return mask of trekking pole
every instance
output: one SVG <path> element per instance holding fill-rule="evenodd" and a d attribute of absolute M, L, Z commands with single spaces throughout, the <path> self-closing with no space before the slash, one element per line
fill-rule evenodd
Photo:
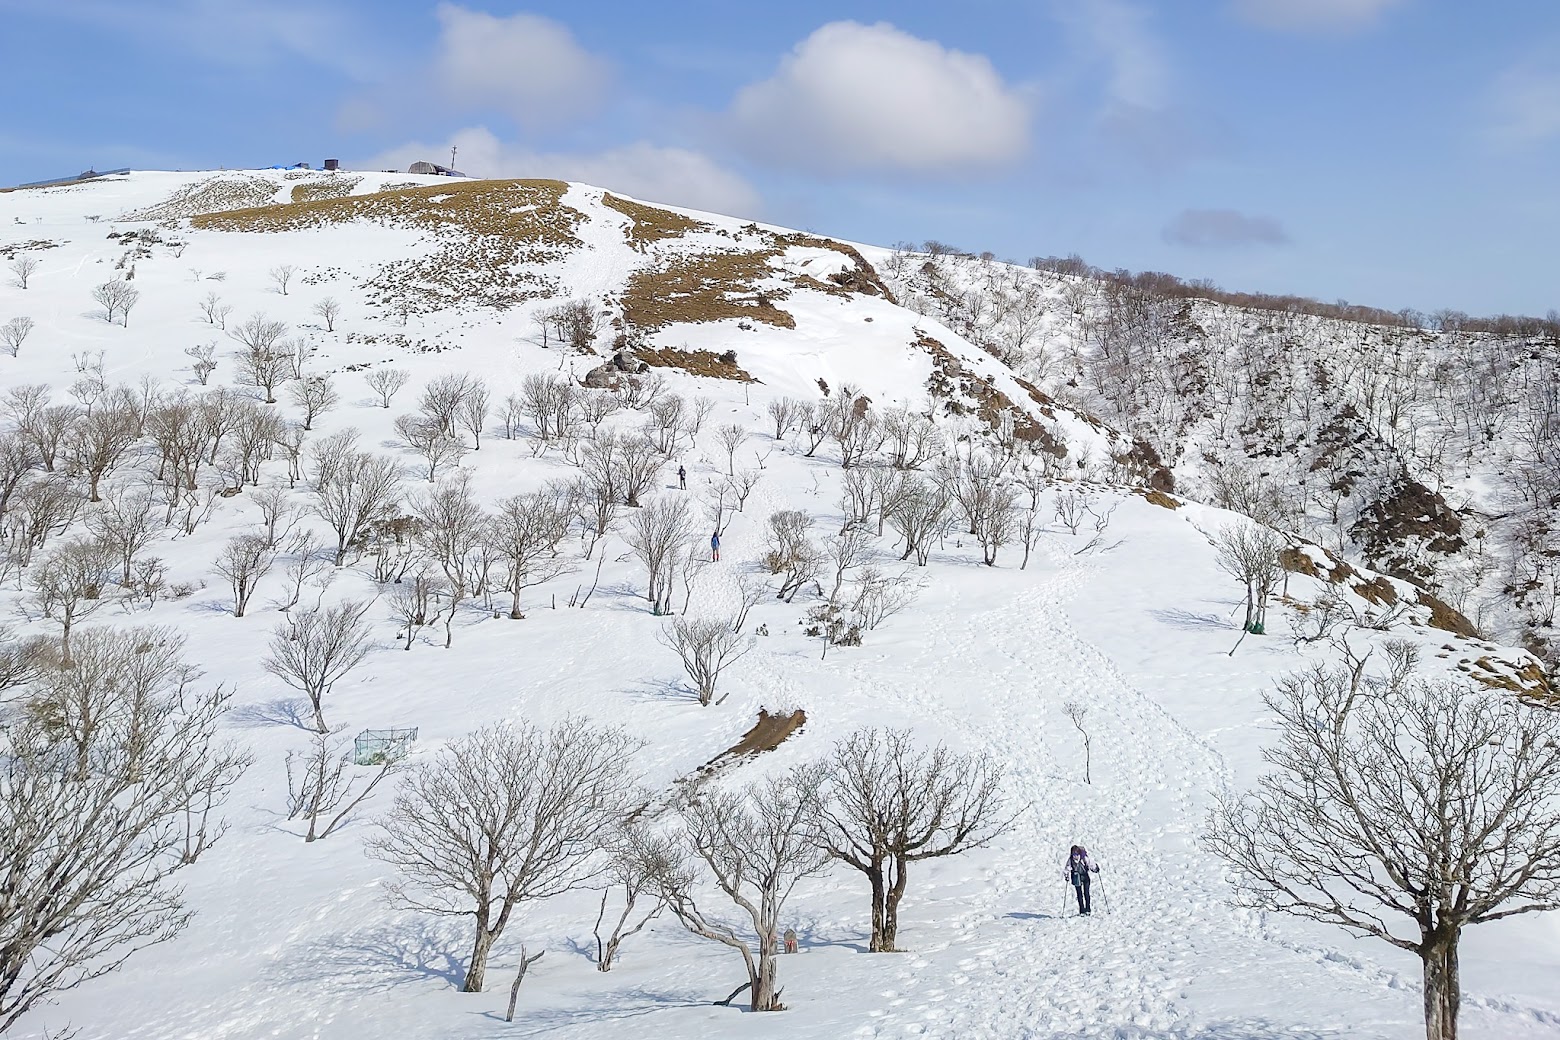
<path fill-rule="evenodd" d="M 1071 894 L 1069 890 L 1071 886 L 1064 877 L 1064 886 L 1063 903 L 1060 914 L 1061 918 L 1066 918 L 1068 914 L 1069 903 Z"/>
<path fill-rule="evenodd" d="M 1106 914 L 1113 913 L 1112 905 L 1109 897 L 1107 888 L 1104 883 L 1103 878 L 1103 872 L 1097 874 L 1103 908 Z"/>

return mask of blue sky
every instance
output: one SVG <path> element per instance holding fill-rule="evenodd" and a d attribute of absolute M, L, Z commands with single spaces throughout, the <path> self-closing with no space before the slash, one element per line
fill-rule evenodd
<path fill-rule="evenodd" d="M 931 238 L 1013 259 L 1076 252 L 1100 266 L 1164 270 L 1238 289 L 1296 293 L 1388 307 L 1541 314 L 1560 305 L 1560 5 L 1550 0 L 992 0 L 881 5 L 792 1 L 785 4 L 316 0 L 0 0 L 0 56 L 5 72 L 0 119 L 0 184 L 116 166 L 195 169 L 341 158 L 345 163 L 384 168 L 424 157 L 443 163 L 457 144 L 460 169 L 479 176 L 569 176 L 658 200 L 730 212 L 877 244 Z"/>

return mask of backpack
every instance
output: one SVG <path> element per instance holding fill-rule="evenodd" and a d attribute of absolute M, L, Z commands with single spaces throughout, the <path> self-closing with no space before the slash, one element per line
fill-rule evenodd
<path fill-rule="evenodd" d="M 1088 855 L 1085 849 L 1069 856 L 1069 871 L 1072 882 L 1076 885 L 1087 879 L 1088 871 Z"/>

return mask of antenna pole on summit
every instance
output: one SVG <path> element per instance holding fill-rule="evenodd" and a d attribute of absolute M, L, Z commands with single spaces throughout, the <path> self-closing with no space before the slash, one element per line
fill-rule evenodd
<path fill-rule="evenodd" d="M 450 167 L 452 170 L 456 168 L 456 157 L 458 149 L 458 146 L 452 146 L 451 153 Z"/>

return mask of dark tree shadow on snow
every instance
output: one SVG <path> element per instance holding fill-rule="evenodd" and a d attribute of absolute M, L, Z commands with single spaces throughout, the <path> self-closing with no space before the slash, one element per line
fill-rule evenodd
<path fill-rule="evenodd" d="M 464 978 L 470 936 L 434 926 L 429 922 L 415 919 L 322 938 L 302 948 L 290 949 L 272 971 L 284 981 L 313 982 L 327 976 L 358 990 L 384 991 L 436 979 L 457 990 Z"/>
<path fill-rule="evenodd" d="M 271 726 L 290 726 L 311 732 L 315 731 L 313 717 L 305 699 L 300 697 L 274 699 L 263 703 L 243 705 L 233 709 L 229 714 L 230 719 L 240 728 L 259 728 Z"/>
<path fill-rule="evenodd" d="M 1178 608 L 1152 609 L 1148 611 L 1149 615 L 1162 623 L 1178 629 L 1187 630 L 1196 630 L 1217 629 L 1234 631 L 1238 628 L 1229 618 L 1215 614 L 1194 612 Z"/>

